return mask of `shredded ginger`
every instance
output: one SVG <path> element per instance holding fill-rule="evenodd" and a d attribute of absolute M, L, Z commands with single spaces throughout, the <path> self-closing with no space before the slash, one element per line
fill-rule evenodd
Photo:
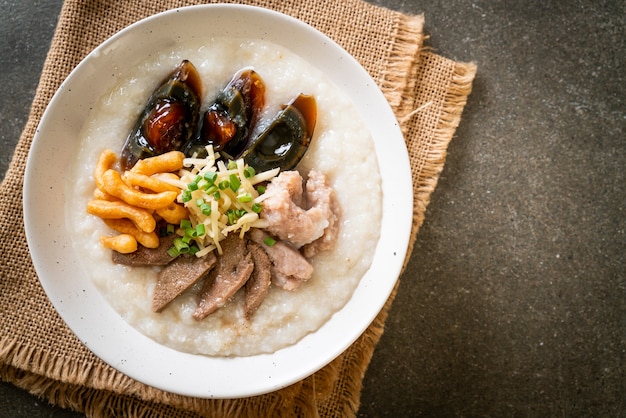
<path fill-rule="evenodd" d="M 241 238 L 251 228 L 267 228 L 267 222 L 259 216 L 262 206 L 261 195 L 255 186 L 270 180 L 278 174 L 279 168 L 257 173 L 241 159 L 229 161 L 227 166 L 222 160 L 218 160 L 219 155 L 211 145 L 207 146 L 208 155 L 204 158 L 185 158 L 183 163 L 184 167 L 180 172 L 182 191 L 176 199 L 188 209 L 193 229 L 199 224 L 204 224 L 205 234 L 194 238 L 199 250 L 195 255 L 201 257 L 216 249 L 222 254 L 220 243 L 229 233 L 239 232 Z"/>

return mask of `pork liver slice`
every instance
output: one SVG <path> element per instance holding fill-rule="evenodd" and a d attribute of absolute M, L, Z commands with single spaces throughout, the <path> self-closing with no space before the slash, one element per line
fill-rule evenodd
<path fill-rule="evenodd" d="M 215 266 L 217 260 L 214 254 L 211 253 L 203 257 L 197 257 L 189 255 L 181 256 L 163 268 L 163 270 L 159 273 L 153 296 L 152 305 L 153 312 L 159 312 L 165 308 L 168 304 L 186 290 L 208 274 L 211 269 Z"/>
<path fill-rule="evenodd" d="M 224 239 L 220 243 L 224 252 L 218 258 L 216 267 L 209 274 L 201 291 L 200 290 L 198 306 L 193 314 L 193 318 L 197 320 L 201 320 L 218 309 L 224 306 L 247 281 L 251 274 L 254 268 L 252 257 L 246 246 L 245 240 L 241 239 L 235 234 L 230 234 Z"/>

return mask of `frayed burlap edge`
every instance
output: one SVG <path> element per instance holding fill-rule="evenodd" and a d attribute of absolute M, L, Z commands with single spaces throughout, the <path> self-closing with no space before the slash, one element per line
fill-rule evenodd
<path fill-rule="evenodd" d="M 181 417 L 192 418 L 201 416 L 188 412 L 184 413 L 176 408 L 161 404 L 155 404 L 128 396 L 110 394 L 103 396 L 104 391 L 66 383 L 51 379 L 10 366 L 0 364 L 0 375 L 3 379 L 53 405 L 83 413 L 90 417 L 111 417 L 115 416 L 124 417 Z"/>
<path fill-rule="evenodd" d="M 476 71 L 476 65 L 472 63 L 457 63 L 439 56 L 428 50 L 420 50 L 420 57 L 414 61 L 414 66 L 410 72 L 411 76 L 402 97 L 415 97 L 414 101 L 405 100 L 396 111 L 407 145 L 411 162 L 414 196 L 413 221 L 409 246 L 403 268 L 408 264 L 418 231 L 424 221 L 426 209 L 430 200 L 430 195 L 434 190 L 444 165 L 447 149 L 460 122 L 463 109 L 471 90 Z M 412 153 L 416 147 L 414 134 L 419 120 L 414 117 L 416 113 L 424 109 L 419 101 L 424 99 L 424 95 L 415 92 L 420 82 L 429 76 L 431 68 L 428 63 L 438 61 L 449 69 L 450 75 L 439 114 L 439 121 L 429 140 L 428 157 L 417 164 Z M 384 331 L 385 322 L 401 281 L 399 279 L 381 311 L 366 331 L 340 359 L 354 364 L 345 367 L 339 386 L 349 387 L 355 393 L 361 393 L 364 376 L 379 341 Z M 351 416 L 357 412 L 360 405 L 360 395 L 356 403 L 349 404 L 350 409 L 340 410 L 333 404 L 329 410 L 323 403 L 319 411 L 328 411 L 330 416 Z M 364 367 L 356 367 L 363 364 L 367 365 Z"/>
<path fill-rule="evenodd" d="M 405 87 L 413 92 L 412 96 L 416 99 L 411 103 L 405 101 L 397 113 L 406 142 L 411 164 L 414 198 L 413 223 L 406 257 L 404 262 L 403 271 L 408 263 L 415 243 L 417 233 L 424 221 L 426 209 L 430 201 L 430 196 L 436 187 L 445 162 L 448 147 L 461 120 L 462 113 L 472 89 L 473 82 L 477 69 L 476 63 L 458 63 L 437 55 L 429 48 L 423 48 L 412 72 L 411 82 Z M 414 91 L 425 84 L 433 69 L 443 67 L 449 72 L 448 82 L 438 115 L 438 124 L 429 134 L 427 139 L 414 133 L 419 129 L 419 114 L 426 111 L 432 104 L 427 94 Z M 416 155 L 420 144 L 416 143 L 418 138 L 428 144 L 426 155 Z"/>
<path fill-rule="evenodd" d="M 411 85 L 413 75 L 411 70 L 416 64 L 419 52 L 422 48 L 424 38 L 423 33 L 424 15 L 418 15 L 416 16 L 399 16 L 400 20 L 396 22 L 396 33 L 394 37 L 395 41 L 391 46 L 391 50 L 389 54 L 389 61 L 386 66 L 381 72 L 381 79 L 376 81 L 385 97 L 396 114 L 400 111 L 406 99 L 407 88 Z"/>

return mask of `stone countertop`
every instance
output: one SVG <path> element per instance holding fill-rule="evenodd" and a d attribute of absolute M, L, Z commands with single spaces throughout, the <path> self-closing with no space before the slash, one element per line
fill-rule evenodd
<path fill-rule="evenodd" d="M 439 54 L 458 61 L 474 61 L 479 68 L 462 121 L 449 148 L 446 164 L 391 310 L 383 336 L 365 377 L 359 417 L 412 416 L 624 416 L 626 410 L 626 193 L 625 90 L 626 12 L 622 1 L 519 2 L 514 0 L 429 2 L 414 0 L 377 0 L 371 2 L 411 14 L 425 13 L 427 42 Z M 0 83 L 6 91 L 0 97 L 0 171 L 4 174 L 27 117 L 62 2 L 58 0 L 4 0 L 0 2 Z M 76 417 L 82 415 L 56 408 L 8 383 L 0 383 L 0 417 Z"/>

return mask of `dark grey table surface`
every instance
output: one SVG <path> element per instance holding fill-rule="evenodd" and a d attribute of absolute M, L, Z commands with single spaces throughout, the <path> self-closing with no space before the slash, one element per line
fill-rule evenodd
<path fill-rule="evenodd" d="M 374 3 L 409 13 L 425 13 L 428 43 L 440 54 L 455 60 L 476 62 L 479 70 L 460 126 L 449 150 L 446 165 L 430 204 L 383 335 L 365 377 L 359 416 L 604 417 L 626 416 L 626 182 L 625 93 L 626 17 L 624 1 L 419 1 L 378 0 Z M 0 0 L 0 83 L 6 91 L 0 95 L 0 172 L 5 172 L 26 119 L 61 6 L 61 0 Z M 58 409 L 7 383 L 0 383 L 0 417 L 73 417 L 82 415 Z"/>

